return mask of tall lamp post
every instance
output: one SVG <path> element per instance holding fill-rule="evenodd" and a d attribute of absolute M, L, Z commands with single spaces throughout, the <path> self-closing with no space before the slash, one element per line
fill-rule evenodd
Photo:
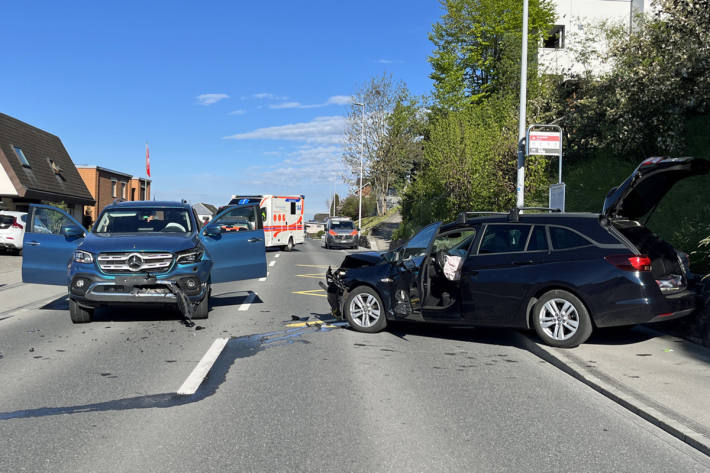
<path fill-rule="evenodd" d="M 528 0 L 524 0 L 523 5 L 522 45 L 521 62 L 520 106 L 519 119 L 519 131 L 518 152 L 517 169 L 516 198 L 516 207 L 520 208 L 524 206 L 525 159 L 525 146 L 524 142 L 526 134 L 526 104 L 527 82 L 527 66 L 528 32 Z"/>
<path fill-rule="evenodd" d="M 361 142 L 360 165 L 359 190 L 358 194 L 359 196 L 358 225 L 358 233 L 361 227 L 362 209 L 363 165 L 364 150 L 365 128 L 365 106 L 364 102 L 362 103 L 354 102 L 353 105 L 362 107 L 361 134 Z"/>

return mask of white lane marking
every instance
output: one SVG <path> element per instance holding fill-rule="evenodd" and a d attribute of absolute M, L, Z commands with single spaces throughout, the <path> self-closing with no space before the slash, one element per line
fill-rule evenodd
<path fill-rule="evenodd" d="M 247 297 L 244 302 L 240 305 L 238 310 L 241 311 L 247 311 L 250 307 L 251 303 L 254 301 L 256 294 L 257 293 L 251 292 L 250 291 Z"/>
<path fill-rule="evenodd" d="M 208 350 L 178 390 L 177 395 L 191 395 L 195 393 L 218 357 L 221 353 L 229 338 L 217 338 L 212 344 Z"/>
<path fill-rule="evenodd" d="M 279 254 L 277 254 L 276 253 L 275 258 L 277 258 L 281 255 Z"/>
<path fill-rule="evenodd" d="M 270 273 L 268 272 L 266 273 L 268 274 L 264 277 L 257 279 L 262 282 L 267 280 L 268 277 Z"/>
<path fill-rule="evenodd" d="M 275 265 L 276 261 L 274 261 L 276 260 L 272 261 L 269 263 L 269 267 L 273 267 Z"/>

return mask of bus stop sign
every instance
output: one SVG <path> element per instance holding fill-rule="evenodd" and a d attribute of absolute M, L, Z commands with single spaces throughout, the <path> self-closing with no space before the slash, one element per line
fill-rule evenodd
<path fill-rule="evenodd" d="M 562 133 L 557 131 L 538 131 L 530 130 L 528 138 L 528 155 L 547 155 L 560 156 L 562 151 Z"/>

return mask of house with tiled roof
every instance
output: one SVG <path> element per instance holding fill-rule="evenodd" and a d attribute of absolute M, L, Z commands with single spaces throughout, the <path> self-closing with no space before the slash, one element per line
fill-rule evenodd
<path fill-rule="evenodd" d="M 0 112 L 0 207 L 6 210 L 27 211 L 30 203 L 64 204 L 70 213 L 81 222 L 84 205 L 94 205 L 94 199 L 86 186 L 59 137 Z"/>

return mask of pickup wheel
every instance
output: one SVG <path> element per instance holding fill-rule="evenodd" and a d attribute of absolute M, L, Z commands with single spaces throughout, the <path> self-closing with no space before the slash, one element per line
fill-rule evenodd
<path fill-rule="evenodd" d="M 86 323 L 91 322 L 93 317 L 94 309 L 89 309 L 81 307 L 76 301 L 70 299 L 69 304 L 70 315 L 72 323 Z"/>
<path fill-rule="evenodd" d="M 208 288 L 204 297 L 199 303 L 195 309 L 193 315 L 193 319 L 207 319 L 209 311 L 209 300 L 211 291 L 211 287 L 208 286 Z"/>

